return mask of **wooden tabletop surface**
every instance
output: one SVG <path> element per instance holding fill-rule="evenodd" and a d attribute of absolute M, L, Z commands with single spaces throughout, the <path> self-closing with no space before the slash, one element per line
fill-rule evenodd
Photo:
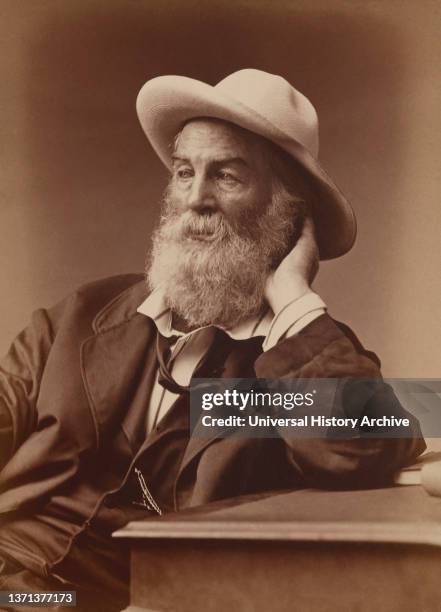
<path fill-rule="evenodd" d="M 403 486 L 382 489 L 355 491 L 334 491 L 302 490 L 278 493 L 268 496 L 251 496 L 240 499 L 228 500 L 206 506 L 143 521 L 133 522 L 115 533 L 115 537 L 146 539 L 204 539 L 313 541 L 392 543 L 421 544 L 441 546 L 441 498 L 431 497 L 419 486 Z"/>

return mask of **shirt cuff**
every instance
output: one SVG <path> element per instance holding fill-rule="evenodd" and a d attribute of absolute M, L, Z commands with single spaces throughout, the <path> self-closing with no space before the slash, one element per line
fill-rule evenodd
<path fill-rule="evenodd" d="M 326 305 L 320 297 L 315 293 L 311 291 L 289 303 L 277 313 L 275 315 L 272 321 L 268 332 L 262 346 L 264 351 L 267 351 L 275 346 L 282 337 L 288 337 L 297 333 L 326 311 Z"/>

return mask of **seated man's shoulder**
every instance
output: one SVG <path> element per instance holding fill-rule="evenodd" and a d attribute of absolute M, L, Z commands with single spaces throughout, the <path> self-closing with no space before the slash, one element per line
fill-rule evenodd
<path fill-rule="evenodd" d="M 119 296 L 123 293 L 139 286 L 142 291 L 146 292 L 145 287 L 145 276 L 140 273 L 127 273 L 98 279 L 79 286 L 71 295 L 71 299 L 89 302 L 93 302 L 104 307 L 110 301 Z"/>
<path fill-rule="evenodd" d="M 118 275 L 99 279 L 80 286 L 63 300 L 47 311 L 50 318 L 57 328 L 66 317 L 88 319 L 91 323 L 96 316 L 114 306 L 126 304 L 135 312 L 137 308 L 147 294 L 147 289 L 144 275 L 140 273 Z"/>

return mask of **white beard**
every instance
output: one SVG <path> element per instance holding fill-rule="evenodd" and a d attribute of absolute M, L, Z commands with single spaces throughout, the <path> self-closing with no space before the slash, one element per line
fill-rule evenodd
<path fill-rule="evenodd" d="M 159 227 L 153 237 L 153 249 L 147 267 L 148 284 L 151 289 L 161 286 L 167 306 L 191 327 L 198 327 L 212 324 L 228 329 L 250 317 L 259 314 L 265 308 L 264 291 L 267 277 L 287 253 L 303 211 L 294 197 L 280 187 L 265 212 L 256 220 L 243 220 L 239 228 L 233 229 L 222 213 L 217 212 L 210 215 L 202 214 L 189 210 L 181 214 L 175 211 L 172 194 L 165 196 L 166 210 Z"/>

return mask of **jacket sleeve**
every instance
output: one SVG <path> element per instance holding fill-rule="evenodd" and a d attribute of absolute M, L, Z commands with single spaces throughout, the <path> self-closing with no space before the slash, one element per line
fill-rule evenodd
<path fill-rule="evenodd" d="M 31 322 L 15 339 L 6 355 L 0 362 L 0 469 L 4 466 L 19 447 L 35 429 L 37 421 L 36 404 L 42 375 L 52 342 L 53 336 L 52 326 L 46 311 L 41 308 L 33 314 Z"/>
<path fill-rule="evenodd" d="M 358 436 L 343 438 L 291 438 L 285 437 L 289 459 L 297 475 L 301 476 L 308 486 L 327 488 L 357 488 L 383 486 L 392 482 L 394 474 L 403 466 L 413 462 L 426 447 L 417 420 L 402 407 L 390 386 L 382 382 L 379 359 L 372 353 L 365 351 L 351 330 L 342 324 L 338 324 L 325 313 L 295 335 L 284 340 L 258 358 L 255 365 L 256 374 L 260 378 L 272 379 L 287 378 L 333 378 L 351 380 L 367 379 L 376 381 L 373 394 L 360 394 L 361 406 L 355 406 L 358 414 L 378 416 L 382 415 L 408 418 L 411 422 L 413 437 L 390 437 L 378 438 Z M 349 392 L 343 401 L 351 401 L 349 412 L 354 410 L 354 398 Z"/>

